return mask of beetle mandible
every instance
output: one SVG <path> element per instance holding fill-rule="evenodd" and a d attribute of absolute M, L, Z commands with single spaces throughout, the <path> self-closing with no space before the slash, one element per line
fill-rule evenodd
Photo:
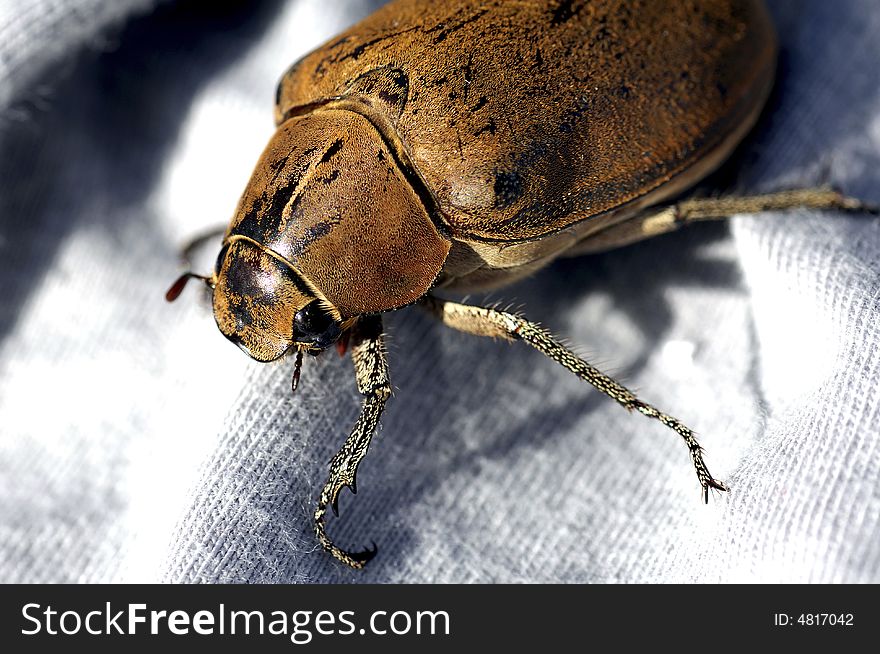
<path fill-rule="evenodd" d="M 418 303 L 455 330 L 528 343 L 625 407 L 658 420 L 678 434 L 687 446 L 706 502 L 709 489 L 727 490 L 709 473 L 694 433 L 680 421 L 651 406 L 563 346 L 546 330 L 514 313 L 443 300 L 432 294 L 437 289 L 464 291 L 497 288 L 536 271 L 558 257 L 608 250 L 703 220 L 796 207 L 874 210 L 829 189 L 807 189 L 747 197 L 675 199 L 722 163 L 755 123 L 772 86 L 776 57 L 775 33 L 762 0 L 521 0 L 516 2 L 396 0 L 292 65 L 278 84 L 275 111 L 277 130 L 262 155 L 238 205 L 210 277 L 185 272 L 165 296 L 173 301 L 190 277 L 203 279 L 213 291 L 213 311 L 220 331 L 257 361 L 267 362 L 295 352 L 294 388 L 303 356 L 350 343 L 358 390 L 364 397 L 360 419 L 332 462 L 314 514 L 315 534 L 324 548 L 351 567 L 362 567 L 376 551 L 348 552 L 334 544 L 325 531 L 326 508 L 335 509 L 343 486 L 354 490 L 356 473 L 391 392 L 380 314 Z"/>

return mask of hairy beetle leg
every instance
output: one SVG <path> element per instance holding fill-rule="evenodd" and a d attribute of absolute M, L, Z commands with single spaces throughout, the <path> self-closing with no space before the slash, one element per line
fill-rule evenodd
<path fill-rule="evenodd" d="M 673 231 L 698 222 L 722 220 L 737 214 L 758 214 L 799 209 L 832 210 L 871 215 L 880 215 L 880 207 L 846 195 L 830 186 L 815 188 L 797 189 L 759 195 L 698 198 L 687 199 L 675 204 L 646 210 L 625 221 L 593 234 L 567 251 L 564 256 L 575 256 L 605 251 L 627 245 Z"/>
<path fill-rule="evenodd" d="M 837 210 L 855 213 L 879 214 L 880 207 L 846 195 L 831 186 L 823 186 L 815 188 L 796 189 L 752 196 L 736 196 L 713 198 L 696 198 L 683 201 L 664 210 L 674 212 L 676 222 L 680 225 L 705 220 L 714 220 L 723 219 L 736 214 L 751 214 L 798 209 Z"/>
<path fill-rule="evenodd" d="M 677 433 L 687 445 L 703 494 L 704 501 L 708 502 L 709 488 L 725 491 L 729 490 L 724 484 L 712 477 L 703 459 L 702 450 L 693 431 L 678 420 L 639 400 L 633 393 L 610 377 L 576 355 L 557 341 L 550 333 L 538 325 L 513 314 L 495 309 L 460 304 L 428 296 L 420 302 L 448 326 L 470 334 L 500 338 L 510 341 L 521 340 L 538 350 L 629 410 L 657 420 Z"/>
<path fill-rule="evenodd" d="M 356 494 L 356 475 L 359 464 L 366 454 L 391 391 L 381 321 L 377 315 L 360 319 L 353 331 L 351 353 L 354 365 L 358 390 L 365 397 L 361 414 L 354 428 L 340 450 L 331 460 L 329 477 L 321 492 L 314 515 L 315 533 L 322 546 L 337 559 L 354 568 L 362 568 L 376 555 L 376 546 L 361 552 L 348 552 L 336 546 L 326 533 L 324 520 L 328 504 L 338 517 L 338 495 L 345 486 Z"/>

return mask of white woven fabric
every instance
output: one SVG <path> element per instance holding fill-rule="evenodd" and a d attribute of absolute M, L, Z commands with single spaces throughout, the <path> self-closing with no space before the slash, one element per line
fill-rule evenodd
<path fill-rule="evenodd" d="M 353 548 L 378 543 L 379 555 L 363 573 L 345 569 L 315 546 L 310 517 L 331 456 L 351 429 L 359 407 L 350 362 L 331 354 L 305 362 L 299 393 L 290 396 L 291 362 L 254 364 L 220 335 L 201 293 L 191 288 L 172 306 L 162 293 L 178 272 L 177 251 L 190 236 L 227 219 L 271 130 L 275 81 L 292 60 L 367 12 L 370 2 L 306 0 L 210 10 L 206 3 L 163 3 L 156 14 L 141 16 L 150 0 L 104 3 L 82 0 L 0 4 L 0 431 L 0 581 L 399 582 L 879 582 L 880 570 L 880 222 L 875 218 L 805 211 L 706 225 L 596 257 L 564 261 L 489 299 L 516 304 L 701 434 L 710 468 L 732 491 L 703 506 L 685 447 L 671 431 L 622 409 L 527 347 L 490 342 L 446 330 L 412 308 L 387 317 L 394 395 L 358 479 L 359 495 L 342 494 L 341 517 L 328 527 L 339 543 Z M 815 184 L 826 178 L 853 194 L 880 203 L 880 7 L 873 0 L 772 2 L 783 46 L 778 90 L 738 169 L 738 187 L 753 191 Z"/>

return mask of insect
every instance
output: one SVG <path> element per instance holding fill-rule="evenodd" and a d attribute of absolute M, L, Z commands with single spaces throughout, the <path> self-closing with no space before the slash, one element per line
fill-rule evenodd
<path fill-rule="evenodd" d="M 562 345 L 545 329 L 517 314 L 441 299 L 437 292 L 499 288 L 536 271 L 556 258 L 607 250 L 704 220 L 797 207 L 868 210 L 863 204 L 829 189 L 806 189 L 745 197 L 676 199 L 722 163 L 755 123 L 772 85 L 776 56 L 775 33 L 761 0 L 522 0 L 517 2 L 396 0 L 291 66 L 279 83 L 275 107 L 277 130 L 259 160 L 229 225 L 212 274 L 184 273 L 165 296 L 175 300 L 189 278 L 199 278 L 211 288 L 214 315 L 220 331 L 255 360 L 266 362 L 294 354 L 293 387 L 298 383 L 303 354 L 320 354 L 332 346 L 350 349 L 363 406 L 357 423 L 333 460 L 313 517 L 317 539 L 338 560 L 359 569 L 376 551 L 349 552 L 336 545 L 326 532 L 325 517 L 345 486 L 354 491 L 356 474 L 391 393 L 381 314 L 415 303 L 430 311 L 447 326 L 476 335 L 519 341 L 534 347 L 628 409 L 657 420 L 679 435 L 687 448 L 706 502 L 709 489 L 728 490 L 710 474 L 691 428 L 647 403 Z"/>

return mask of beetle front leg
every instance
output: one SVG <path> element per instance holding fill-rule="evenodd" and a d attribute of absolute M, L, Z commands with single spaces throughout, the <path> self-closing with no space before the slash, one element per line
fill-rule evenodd
<path fill-rule="evenodd" d="M 381 320 L 378 316 L 370 316 L 361 319 L 353 329 L 351 354 L 354 365 L 358 390 L 364 397 L 363 407 L 358 421 L 340 450 L 331 460 L 329 477 L 321 492 L 314 515 L 316 536 L 323 547 L 335 557 L 353 568 L 361 569 L 376 555 L 376 548 L 353 553 L 344 550 L 335 545 L 326 533 L 324 519 L 328 504 L 333 510 L 334 514 L 338 516 L 338 496 L 343 487 L 347 487 L 356 494 L 356 475 L 359 464 L 366 454 L 387 400 L 391 393 Z"/>
<path fill-rule="evenodd" d="M 677 433 L 686 442 L 703 493 L 704 501 L 708 503 L 708 490 L 712 488 L 723 491 L 729 490 L 723 483 L 713 478 L 703 460 L 702 451 L 693 431 L 678 420 L 641 401 L 629 390 L 572 352 L 560 343 L 545 329 L 516 315 L 495 309 L 460 304 L 428 296 L 420 302 L 439 318 L 445 325 L 467 333 L 504 339 L 510 341 L 521 340 L 535 348 L 625 407 L 657 420 Z"/>

